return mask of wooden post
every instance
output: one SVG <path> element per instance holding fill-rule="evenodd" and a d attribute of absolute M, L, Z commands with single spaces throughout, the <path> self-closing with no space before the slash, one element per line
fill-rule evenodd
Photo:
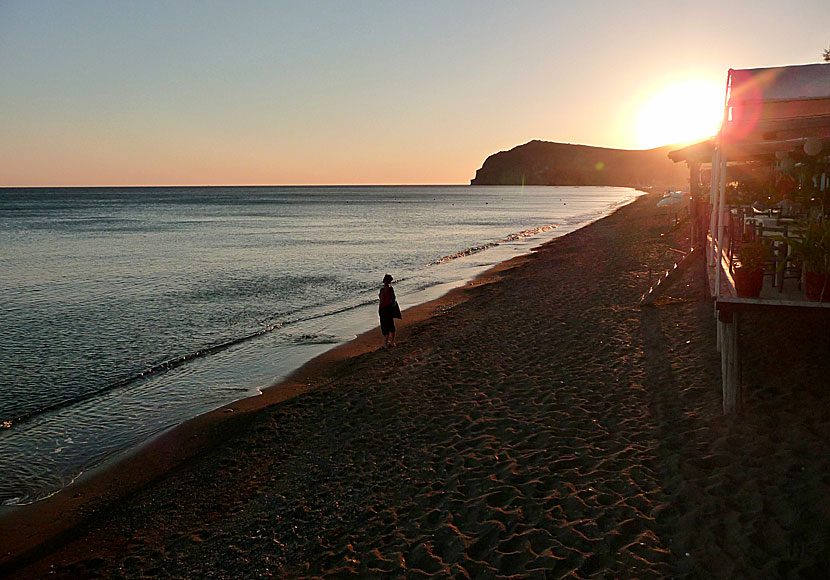
<path fill-rule="evenodd" d="M 688 163 L 690 171 L 690 194 L 691 198 L 690 207 L 690 221 L 691 225 L 690 236 L 690 245 L 692 249 L 698 245 L 700 233 L 698 230 L 698 201 L 700 197 L 700 163 L 693 161 Z"/>
<path fill-rule="evenodd" d="M 718 213 L 718 194 L 720 165 L 719 160 L 719 153 L 716 148 L 712 154 L 712 166 L 710 180 L 710 202 L 712 206 L 709 229 L 713 242 L 707 260 L 707 265 L 712 266 L 714 263 L 714 241 L 716 237 Z"/>
<path fill-rule="evenodd" d="M 722 265 L 723 245 L 725 240 L 726 222 L 726 176 L 727 166 L 726 155 L 721 143 L 718 149 L 719 176 L 717 219 L 717 231 L 712 233 L 717 246 L 717 252 L 715 256 L 715 298 L 720 297 L 720 285 Z"/>
<path fill-rule="evenodd" d="M 723 412 L 726 414 L 739 411 L 741 403 L 738 340 L 738 313 L 719 311 L 718 326 L 720 333 L 722 373 L 722 390 Z"/>
<path fill-rule="evenodd" d="M 655 285 L 651 286 L 651 270 L 649 267 L 649 288 L 641 298 L 640 305 L 650 305 L 669 287 L 681 278 L 683 273 L 696 262 L 701 255 L 702 250 L 693 248 L 689 252 L 684 254 L 682 258 L 659 279 Z"/>

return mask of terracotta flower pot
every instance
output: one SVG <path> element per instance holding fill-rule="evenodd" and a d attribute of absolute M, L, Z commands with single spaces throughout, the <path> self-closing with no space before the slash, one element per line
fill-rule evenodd
<path fill-rule="evenodd" d="M 747 298 L 757 298 L 760 294 L 762 288 L 764 271 L 760 269 L 745 272 L 743 268 L 737 268 L 734 272 L 734 278 L 737 296 Z"/>
<path fill-rule="evenodd" d="M 821 274 L 807 271 L 805 275 L 804 293 L 807 298 L 813 301 L 830 302 L 830 274 Z"/>

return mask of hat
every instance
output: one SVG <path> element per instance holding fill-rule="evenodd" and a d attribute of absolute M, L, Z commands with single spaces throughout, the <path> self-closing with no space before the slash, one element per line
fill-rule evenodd
<path fill-rule="evenodd" d="M 392 282 L 393 278 L 390 274 L 387 273 L 384 277 L 383 279 L 383 283 L 385 284 L 390 283 Z"/>

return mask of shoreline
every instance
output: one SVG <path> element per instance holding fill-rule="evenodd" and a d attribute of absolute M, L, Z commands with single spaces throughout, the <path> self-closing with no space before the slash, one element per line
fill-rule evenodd
<path fill-rule="evenodd" d="M 3 465 L 10 475 L 4 485 L 0 510 L 34 503 L 59 491 L 90 471 L 112 461 L 180 422 L 236 402 L 239 398 L 257 395 L 336 343 L 349 340 L 375 326 L 371 287 L 345 273 L 339 274 L 349 279 L 348 290 L 321 289 L 314 297 L 321 305 L 279 314 L 289 303 L 270 306 L 269 298 L 260 305 L 275 312 L 273 320 L 264 314 L 261 323 L 210 330 L 222 340 L 193 340 L 199 333 L 189 333 L 181 348 L 164 348 L 160 357 L 129 356 L 126 360 L 105 344 L 93 340 L 86 346 L 101 361 L 111 360 L 102 373 L 77 369 L 81 374 L 63 404 L 65 410 L 54 412 L 51 403 L 40 405 L 42 412 L 15 413 L 14 428 L 5 432 Z M 543 188 L 527 198 L 516 197 L 516 188 L 490 188 L 496 191 L 463 196 L 466 200 L 481 196 L 508 203 L 502 195 L 512 195 L 518 208 L 528 200 L 547 200 L 546 211 L 519 223 L 557 224 L 554 230 L 526 237 L 529 232 L 551 228 L 551 224 L 527 229 L 485 222 L 493 232 L 478 238 L 486 242 L 456 243 L 451 238 L 438 253 L 422 252 L 418 264 L 396 274 L 405 278 L 398 290 L 402 306 L 435 299 L 495 265 L 550 239 L 613 211 L 619 204 L 629 202 L 640 192 L 627 188 L 584 188 L 586 193 L 577 193 L 580 188 Z M 26 408 L 41 398 L 54 399 L 49 394 L 54 388 L 43 388 L 9 406 Z M 60 365 L 52 364 L 41 379 L 60 386 Z M 14 465 L 29 454 L 32 463 L 19 472 Z M 563 194 L 577 196 L 580 204 L 561 204 Z M 221 308 L 249 308 L 232 300 Z M 23 360 L 29 343 L 20 340 Z M 18 387 L 28 391 L 29 378 Z M 280 292 L 278 279 L 274 290 L 269 287 L 271 294 Z M 95 394 L 76 396 L 88 388 Z M 453 254 L 451 248 L 471 245 Z M 228 348 L 226 353 L 214 356 L 213 352 Z M 195 308 L 183 306 L 191 317 Z M 452 238 L 452 228 L 441 227 Z M 333 300 L 321 298 L 335 292 Z M 416 264 L 407 256 L 404 264 Z M 56 346 L 61 357 L 63 343 Z M 485 202 L 482 211 L 491 213 Z M 91 422 L 86 416 L 101 417 Z"/>
<path fill-rule="evenodd" d="M 503 270 L 448 295 L 419 322 L 408 325 L 395 350 L 369 349 L 296 376 L 297 388 L 319 387 L 256 412 L 236 414 L 194 435 L 210 442 L 188 459 L 125 496 L 116 498 L 63 536 L 29 554 L 34 562 L 8 579 L 101 577 L 232 578 L 258 577 L 305 578 L 629 578 L 652 579 L 822 577 L 830 562 L 830 509 L 827 504 L 830 467 L 830 394 L 825 390 L 830 342 L 825 317 L 746 313 L 741 319 L 745 410 L 739 415 L 722 415 L 719 356 L 715 350 L 715 322 L 700 271 L 690 270 L 650 308 L 637 305 L 654 272 L 669 267 L 689 239 L 683 228 L 666 231 L 652 194 L 504 266 Z"/>
<path fill-rule="evenodd" d="M 198 455 L 221 443 L 225 434 L 216 437 L 216 430 L 237 432 L 246 416 L 325 386 L 333 380 L 356 357 L 379 349 L 382 341 L 378 326 L 307 361 L 276 383 L 262 390 L 260 395 L 237 400 L 168 428 L 115 458 L 79 475 L 72 483 L 44 499 L 24 506 L 0 506 L 0 543 L 4 548 L 0 555 L 0 576 L 22 569 L 65 544 L 74 528 L 83 524 L 87 517 L 153 482 Z M 498 280 L 500 273 L 513 268 L 529 259 L 539 248 L 557 241 L 561 235 L 530 247 L 528 252 L 497 263 L 438 297 L 405 309 L 403 319 L 396 322 L 399 341 L 407 336 L 407 330 L 431 318 L 439 311 L 470 299 L 467 290 Z M 616 204 L 602 220 L 649 193 L 639 189 L 641 194 L 628 201 Z M 563 235 L 567 236 L 599 220 L 595 220 Z"/>

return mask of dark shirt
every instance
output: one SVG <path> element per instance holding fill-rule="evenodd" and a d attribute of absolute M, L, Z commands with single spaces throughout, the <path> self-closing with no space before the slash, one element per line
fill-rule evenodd
<path fill-rule="evenodd" d="M 394 291 L 391 286 L 383 286 L 379 293 L 379 310 L 384 308 L 392 304 L 395 300 L 395 296 Z"/>

